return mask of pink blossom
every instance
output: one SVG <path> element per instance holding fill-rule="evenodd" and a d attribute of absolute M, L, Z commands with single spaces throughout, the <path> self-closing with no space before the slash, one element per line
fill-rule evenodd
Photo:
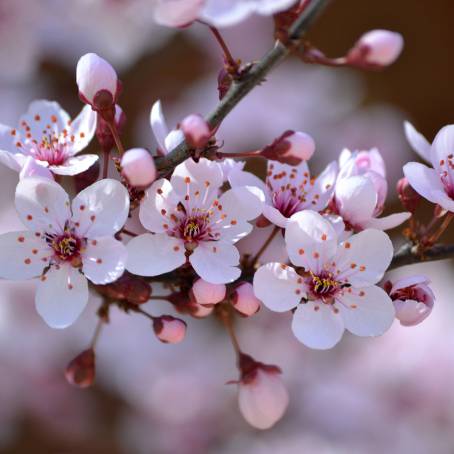
<path fill-rule="evenodd" d="M 184 339 L 186 331 L 186 323 L 182 320 L 169 315 L 164 315 L 154 319 L 153 324 L 153 328 L 156 335 L 161 342 L 166 343 L 170 343 L 174 344 L 179 343 Z"/>
<path fill-rule="evenodd" d="M 216 304 L 220 302 L 225 298 L 226 294 L 226 286 L 223 284 L 212 284 L 200 278 L 193 283 L 192 290 L 192 295 L 197 303 L 201 305 L 212 305 Z"/>
<path fill-rule="evenodd" d="M 241 314 L 246 316 L 250 316 L 256 313 L 260 308 L 260 300 L 255 296 L 252 284 L 248 282 L 241 282 L 235 289 L 231 297 L 231 302 L 234 308 Z"/>
<path fill-rule="evenodd" d="M 127 180 L 130 185 L 136 187 L 147 187 L 156 179 L 157 173 L 153 158 L 150 153 L 150 152 L 142 148 L 136 148 L 126 151 L 121 160 L 121 164 L 122 174 Z"/>

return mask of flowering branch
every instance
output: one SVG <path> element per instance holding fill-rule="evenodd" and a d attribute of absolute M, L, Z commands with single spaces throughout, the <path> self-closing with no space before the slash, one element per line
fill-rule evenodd
<path fill-rule="evenodd" d="M 454 244 L 447 245 L 437 244 L 425 250 L 423 253 L 419 252 L 417 246 L 410 243 L 406 243 L 397 250 L 394 256 L 389 269 L 394 269 L 403 266 L 426 261 L 435 261 L 454 257 Z"/>
<path fill-rule="evenodd" d="M 287 43 L 276 41 L 275 46 L 242 77 L 238 80 L 233 81 L 231 87 L 216 107 L 205 119 L 212 129 L 218 127 L 222 121 L 245 96 L 256 86 L 260 84 L 271 70 L 292 51 L 293 43 L 298 42 L 313 22 L 318 15 L 328 5 L 328 0 L 312 0 L 295 22 L 290 29 Z M 171 170 L 186 159 L 191 156 L 191 150 L 185 141 L 164 157 L 156 159 L 157 168 L 162 172 Z"/>

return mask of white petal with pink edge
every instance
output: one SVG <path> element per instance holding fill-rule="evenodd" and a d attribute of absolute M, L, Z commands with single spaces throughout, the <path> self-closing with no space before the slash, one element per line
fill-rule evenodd
<path fill-rule="evenodd" d="M 438 174 L 435 170 L 423 164 L 413 162 L 403 165 L 403 172 L 409 183 L 413 188 L 417 192 L 423 197 L 433 203 L 440 203 L 440 193 L 444 193 L 444 187 Z"/>
<path fill-rule="evenodd" d="M 335 298 L 340 302 L 336 306 L 338 307 L 344 321 L 345 328 L 355 335 L 362 336 L 377 336 L 381 335 L 389 329 L 393 322 L 395 315 L 395 310 L 391 300 L 384 290 L 376 286 L 372 286 L 359 290 L 353 289 L 352 293 L 346 292 L 341 296 Z"/>
<path fill-rule="evenodd" d="M 112 237 L 102 237 L 92 240 L 88 240 L 87 244 L 82 254 L 83 270 L 84 275 L 92 282 L 96 284 L 106 284 L 116 280 L 124 273 L 127 257 L 127 250 L 124 244 Z"/>
<path fill-rule="evenodd" d="M 405 134 L 408 141 L 413 150 L 424 160 L 429 163 L 431 162 L 431 145 L 423 135 L 416 130 L 412 124 L 405 120 L 404 125 Z"/>
<path fill-rule="evenodd" d="M 98 155 L 88 154 L 84 155 L 74 156 L 68 158 L 62 165 L 50 165 L 49 168 L 54 174 L 71 176 L 79 174 L 89 169 L 98 159 Z"/>
<path fill-rule="evenodd" d="M 132 239 L 127 245 L 128 256 L 127 260 L 126 269 L 135 274 L 143 276 L 156 276 L 173 270 L 183 265 L 186 261 L 184 244 L 182 240 L 171 237 L 166 234 L 144 234 Z"/>
<path fill-rule="evenodd" d="M 292 325 L 292 330 L 296 338 L 302 343 L 310 348 L 323 350 L 332 348 L 339 342 L 342 337 L 344 330 L 344 323 L 340 314 L 332 305 L 323 303 L 322 301 L 316 300 L 305 303 L 298 306 L 293 316 Z"/>
<path fill-rule="evenodd" d="M 68 135 L 71 141 L 66 141 L 71 144 L 70 148 L 71 154 L 75 154 L 86 148 L 92 139 L 95 133 L 97 124 L 97 113 L 88 105 L 86 105 L 72 122 L 70 126 Z"/>
<path fill-rule="evenodd" d="M 35 301 L 37 310 L 40 315 L 49 326 L 53 328 L 63 329 L 69 326 L 75 322 L 82 312 L 87 304 L 89 295 L 87 279 L 75 268 L 67 264 L 57 267 L 52 267 L 38 283 Z"/>
<path fill-rule="evenodd" d="M 81 236 L 89 238 L 95 238 L 105 236 L 112 236 L 124 226 L 129 212 L 129 195 L 125 187 L 118 181 L 111 179 L 103 179 L 91 185 L 79 193 L 74 199 L 72 203 L 73 220 L 76 226 L 77 233 Z"/>
<path fill-rule="evenodd" d="M 439 170 L 440 172 L 447 171 L 452 176 L 454 176 L 454 171 L 448 163 L 448 156 L 450 156 L 451 163 L 453 162 L 454 144 L 454 125 L 447 125 L 438 132 L 432 144 L 431 151 L 431 161 L 435 169 Z"/>
<path fill-rule="evenodd" d="M 199 276 L 208 282 L 215 284 L 227 283 L 235 281 L 240 275 L 242 271 L 238 268 L 240 255 L 236 247 L 230 243 L 222 241 L 209 241 L 207 242 L 201 242 L 190 256 L 189 260 L 194 269 Z"/>
<path fill-rule="evenodd" d="M 265 306 L 269 309 L 276 312 L 285 312 L 290 310 L 297 306 L 298 304 L 306 295 L 305 287 L 301 278 L 292 267 L 279 263 L 269 263 L 259 268 L 254 275 L 253 284 L 255 296 L 262 301 Z"/>
<path fill-rule="evenodd" d="M 287 224 L 285 235 L 285 240 L 290 260 L 294 265 L 304 267 L 307 271 L 320 272 L 325 264 L 329 262 L 335 254 L 337 249 L 337 236 L 335 231 L 330 222 L 314 211 L 306 210 L 292 215 Z"/>

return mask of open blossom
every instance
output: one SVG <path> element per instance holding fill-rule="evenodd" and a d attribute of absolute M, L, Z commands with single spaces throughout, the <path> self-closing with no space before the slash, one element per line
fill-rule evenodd
<path fill-rule="evenodd" d="M 176 167 L 170 181 L 163 179 L 158 180 L 148 189 L 141 205 L 139 215 L 142 225 L 151 232 L 132 239 L 128 244 L 129 255 L 127 269 L 136 275 L 153 276 L 174 270 L 189 261 L 198 275 L 209 283 L 218 284 L 231 282 L 238 278 L 241 272 L 239 268 L 239 252 L 233 244 L 249 233 L 253 227 L 247 221 L 256 218 L 261 212 L 261 200 L 246 187 L 237 187 L 227 191 L 219 197 L 219 191 L 223 181 L 223 175 L 219 164 L 203 158 L 197 163 L 190 159 Z"/>
<path fill-rule="evenodd" d="M 47 176 L 52 178 L 52 174 L 63 175 L 75 175 L 85 171 L 97 161 L 98 156 L 90 154 L 75 156 L 87 146 L 93 137 L 96 127 L 96 115 L 89 106 L 84 107 L 78 116 L 73 121 L 58 103 L 44 100 L 38 100 L 31 103 L 26 114 L 20 117 L 18 126 L 14 128 L 4 125 L 0 125 L 0 162 L 19 173 L 21 177 L 30 176 Z"/>
<path fill-rule="evenodd" d="M 184 133 L 179 129 L 174 129 L 170 131 L 168 127 L 163 113 L 161 101 L 159 100 L 153 104 L 150 114 L 150 124 L 158 145 L 160 153 L 165 155 L 178 146 L 184 139 Z"/>
<path fill-rule="evenodd" d="M 268 161 L 267 174 L 265 183 L 251 173 L 242 171 L 231 172 L 229 179 L 232 186 L 255 186 L 262 190 L 265 195 L 265 199 L 263 203 L 263 214 L 269 221 L 277 226 L 285 228 L 290 217 L 295 213 L 308 209 L 321 212 L 327 205 L 332 196 L 337 174 L 337 163 L 333 160 L 317 178 L 311 179 L 307 163 L 303 162 L 297 166 L 292 166 L 274 161 Z"/>
<path fill-rule="evenodd" d="M 88 301 L 88 286 L 87 279 L 96 284 L 105 284 L 115 281 L 123 273 L 126 260 L 126 249 L 124 245 L 112 237 L 126 222 L 129 210 L 129 197 L 125 188 L 115 180 L 105 179 L 95 183 L 79 193 L 70 205 L 68 196 L 61 186 L 51 180 L 35 177 L 20 180 L 16 190 L 15 205 L 20 218 L 28 230 L 7 233 L 0 236 L 0 276 L 7 279 L 17 280 L 28 279 L 40 276 L 35 300 L 37 311 L 50 326 L 56 328 L 64 328 L 72 324 L 82 312 Z"/>
<path fill-rule="evenodd" d="M 385 288 L 392 300 L 396 311 L 396 317 L 403 326 L 413 326 L 419 324 L 429 316 L 433 309 L 435 297 L 433 292 L 429 286 L 430 282 L 428 278 L 424 276 L 412 276 L 400 279 L 394 282 L 389 282 L 385 283 Z"/>
<path fill-rule="evenodd" d="M 427 161 L 432 163 L 433 169 L 423 164 L 414 162 L 407 163 L 403 168 L 404 173 L 410 185 L 423 197 L 433 203 L 439 205 L 447 211 L 454 212 L 454 125 L 449 125 L 442 128 L 437 134 L 431 146 L 411 125 L 407 124 L 406 129 L 407 136 L 413 148 Z"/>
<path fill-rule="evenodd" d="M 375 285 L 382 277 L 391 262 L 393 251 L 392 243 L 384 232 L 372 229 L 364 230 L 338 245 L 338 238 L 332 225 L 318 213 L 308 210 L 293 215 L 287 226 L 285 239 L 290 261 L 296 268 L 279 263 L 269 263 L 259 268 L 254 277 L 254 290 L 257 297 L 270 309 L 277 312 L 285 312 L 296 308 L 293 316 L 292 329 L 294 334 L 302 343 L 311 348 L 327 349 L 339 343 L 345 328 L 357 336 L 375 336 L 383 334 L 391 325 L 395 314 L 391 300 L 384 290 Z"/>
<path fill-rule="evenodd" d="M 252 14 L 271 15 L 290 8 L 297 0 L 155 0 L 154 13 L 156 21 L 163 25 L 177 27 L 181 27 L 189 24 L 197 19 L 201 19 L 215 26 L 221 27 L 234 25 L 244 20 Z"/>

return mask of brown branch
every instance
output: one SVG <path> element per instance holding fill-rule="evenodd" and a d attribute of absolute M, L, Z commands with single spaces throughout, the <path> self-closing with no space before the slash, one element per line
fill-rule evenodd
<path fill-rule="evenodd" d="M 395 253 L 392 261 L 389 270 L 397 268 L 402 266 L 429 261 L 435 261 L 450 258 L 454 258 L 454 244 L 447 245 L 441 244 L 437 244 L 428 249 L 425 250 L 423 254 L 419 253 L 417 247 L 410 243 L 406 243 L 398 249 Z"/>
<path fill-rule="evenodd" d="M 269 72 L 292 51 L 293 44 L 298 43 L 304 34 L 318 15 L 328 4 L 329 0 L 311 0 L 309 4 L 295 22 L 290 29 L 288 42 L 285 44 L 280 41 L 276 41 L 275 46 L 259 61 L 253 65 L 251 69 L 238 80 L 234 80 L 228 91 L 216 107 L 205 119 L 212 129 L 214 129 L 219 126 L 222 121 L 232 110 L 253 88 L 261 83 Z M 170 171 L 180 163 L 191 156 L 191 150 L 185 142 L 182 143 L 165 156 L 156 159 L 157 168 L 162 172 Z"/>

